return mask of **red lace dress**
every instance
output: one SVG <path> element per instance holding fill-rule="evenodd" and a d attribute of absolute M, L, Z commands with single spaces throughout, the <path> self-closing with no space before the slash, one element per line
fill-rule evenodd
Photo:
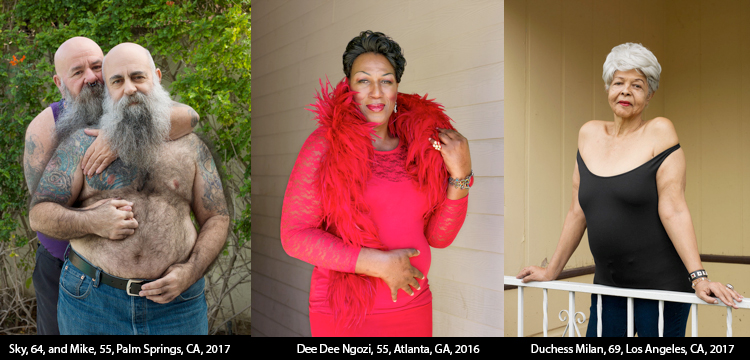
<path fill-rule="evenodd" d="M 406 148 L 402 143 L 394 151 L 376 152 L 372 166 L 372 176 L 367 185 L 365 196 L 370 209 L 370 216 L 377 227 L 380 240 L 389 249 L 416 248 L 421 254 L 411 258 L 411 264 L 425 275 L 425 280 L 419 280 L 421 290 L 415 290 L 413 297 L 399 289 L 397 302 L 392 301 L 390 290 L 383 280 L 378 282 L 374 309 L 362 325 L 349 328 L 337 327 L 326 297 L 330 270 L 354 273 L 360 248 L 348 245 L 334 233 L 318 228 L 323 215 L 315 183 L 321 156 L 326 152 L 327 144 L 318 128 L 307 140 L 301 150 L 289 180 L 284 200 L 281 223 L 281 238 L 283 247 L 289 255 L 315 265 L 312 275 L 309 304 L 311 327 L 313 336 L 432 336 L 432 297 L 428 283 L 431 260 L 431 247 L 444 248 L 451 244 L 463 224 L 467 210 L 468 196 L 458 200 L 448 200 L 425 222 L 423 215 L 428 209 L 427 201 L 405 170 Z"/>

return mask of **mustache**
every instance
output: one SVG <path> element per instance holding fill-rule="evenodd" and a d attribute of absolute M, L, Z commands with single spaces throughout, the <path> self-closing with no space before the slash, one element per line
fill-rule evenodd
<path fill-rule="evenodd" d="M 67 88 L 63 86 L 63 98 L 65 101 L 65 107 L 56 124 L 56 133 L 59 144 L 76 131 L 88 127 L 97 127 L 101 116 L 103 112 L 102 102 L 105 97 L 105 89 L 102 83 L 97 82 L 92 86 L 84 86 L 79 94 L 74 96 Z"/>
<path fill-rule="evenodd" d="M 147 103 L 149 100 L 148 96 L 140 92 L 136 92 L 130 95 L 124 94 L 114 105 L 114 111 L 121 113 L 128 111 L 138 110 L 143 111 L 148 111 Z M 135 109 L 131 109 L 132 106 Z"/>
<path fill-rule="evenodd" d="M 103 83 L 96 81 L 97 82 L 89 83 L 85 84 L 81 89 L 78 95 L 73 95 L 69 90 L 63 83 L 63 96 L 66 102 L 74 102 L 83 103 L 95 99 L 100 102 L 105 92 L 105 87 Z"/>

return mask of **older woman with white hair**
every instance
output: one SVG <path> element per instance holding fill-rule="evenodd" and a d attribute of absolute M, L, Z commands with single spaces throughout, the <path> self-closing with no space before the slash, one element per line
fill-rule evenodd
<path fill-rule="evenodd" d="M 693 292 L 701 299 L 709 303 L 718 303 L 714 295 L 725 304 L 738 308 L 733 300 L 742 301 L 742 296 L 729 285 L 710 281 L 701 263 L 691 216 L 685 200 L 686 168 L 685 154 L 680 147 L 677 134 L 671 121 L 663 116 L 645 121 L 643 114 L 658 87 L 661 67 L 653 53 L 640 44 L 626 43 L 613 48 L 603 65 L 603 78 L 614 121 L 589 120 L 579 131 L 577 161 L 574 169 L 572 202 L 565 220 L 559 243 L 547 268 L 531 266 L 525 268 L 516 276 L 525 282 L 555 280 L 579 244 L 587 227 L 590 247 L 595 263 L 594 283 L 618 287 Z M 602 336 L 626 336 L 626 298 L 602 296 Z M 641 337 L 658 336 L 658 301 L 634 299 L 635 330 Z M 664 302 L 664 336 L 684 336 L 690 304 Z M 597 336 L 597 296 L 593 294 L 587 336 Z"/>

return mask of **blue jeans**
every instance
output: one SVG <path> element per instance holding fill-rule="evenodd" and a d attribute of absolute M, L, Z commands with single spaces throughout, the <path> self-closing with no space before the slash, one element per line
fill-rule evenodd
<path fill-rule="evenodd" d="M 36 264 L 32 275 L 33 283 L 37 300 L 37 335 L 59 335 L 57 318 L 58 288 L 63 261 L 54 256 L 41 244 L 39 244 L 36 255 Z"/>
<path fill-rule="evenodd" d="M 166 304 L 158 304 L 144 297 L 130 296 L 123 290 L 101 284 L 85 274 L 66 260 L 60 277 L 58 311 L 58 321 L 61 334 L 121 334 L 142 335 L 187 334 L 204 335 L 208 333 L 207 308 L 204 292 L 204 279 L 202 278 L 171 302 Z M 97 273 L 98 278 L 101 272 L 101 268 Z"/>
<path fill-rule="evenodd" d="M 627 298 L 602 295 L 602 337 L 627 337 Z M 659 313 L 657 300 L 634 299 L 634 331 L 641 337 L 659 337 L 658 330 Z M 665 301 L 663 313 L 664 317 L 664 337 L 684 337 L 690 308 L 690 304 L 669 302 Z M 591 294 L 590 318 L 586 335 L 588 337 L 597 337 L 597 294 Z"/>

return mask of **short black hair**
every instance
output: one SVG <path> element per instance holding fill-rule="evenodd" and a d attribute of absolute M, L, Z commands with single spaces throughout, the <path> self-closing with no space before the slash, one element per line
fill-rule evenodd
<path fill-rule="evenodd" d="M 405 69 L 406 61 L 404 57 L 400 46 L 389 37 L 382 33 L 369 30 L 363 31 L 349 42 L 343 55 L 343 62 L 344 74 L 350 78 L 353 63 L 358 56 L 364 53 L 374 53 L 384 55 L 394 69 L 397 83 L 400 83 L 401 77 Z"/>

